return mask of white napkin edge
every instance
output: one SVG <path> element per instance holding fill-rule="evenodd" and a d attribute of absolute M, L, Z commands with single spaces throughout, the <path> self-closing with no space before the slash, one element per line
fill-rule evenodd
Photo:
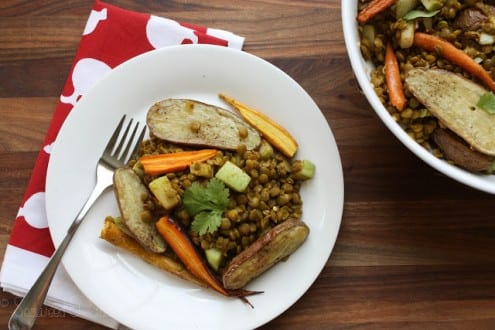
<path fill-rule="evenodd" d="M 228 47 L 231 48 L 238 50 L 242 50 L 243 44 L 244 46 L 245 37 L 240 36 L 229 31 L 224 30 L 220 29 L 211 28 L 207 28 L 207 30 L 206 34 L 225 40 L 228 42 Z"/>
<path fill-rule="evenodd" d="M 63 265 L 59 265 L 53 279 L 44 304 L 84 319 L 100 324 L 109 328 L 116 329 L 119 327 L 119 323 L 100 310 L 88 299 L 84 295 L 73 282 L 65 270 Z M 49 258 L 8 244 L 6 249 L 2 266 L 0 273 L 0 286 L 5 291 L 21 297 L 25 296 L 26 293 L 33 284 L 48 262 Z"/>

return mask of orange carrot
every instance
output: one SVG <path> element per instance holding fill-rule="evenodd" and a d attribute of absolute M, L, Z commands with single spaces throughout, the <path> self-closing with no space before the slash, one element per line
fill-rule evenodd
<path fill-rule="evenodd" d="M 282 126 L 264 114 L 224 94 L 219 93 L 219 97 L 232 106 L 239 112 L 243 119 L 260 132 L 264 138 L 288 157 L 293 157 L 298 149 L 298 144 L 294 137 Z"/>
<path fill-rule="evenodd" d="M 144 156 L 139 159 L 140 163 L 141 163 L 146 174 L 155 175 L 179 171 L 185 169 L 194 162 L 204 161 L 213 157 L 217 154 L 217 149 L 203 149 L 201 150 L 187 151 L 181 152 L 162 154 Z"/>
<path fill-rule="evenodd" d="M 193 275 L 207 284 L 216 291 L 226 296 L 239 298 L 252 306 L 245 297 L 251 295 L 261 293 L 256 291 L 250 291 L 241 289 L 231 290 L 225 288 L 220 280 L 217 276 L 210 268 L 206 262 L 205 258 L 200 254 L 194 244 L 189 237 L 180 224 L 175 221 L 171 216 L 164 216 L 157 221 L 155 225 L 158 231 L 185 266 Z"/>
<path fill-rule="evenodd" d="M 420 32 L 416 32 L 414 38 L 414 45 L 431 52 L 435 52 L 444 58 L 468 72 L 482 81 L 487 87 L 493 91 L 495 91 L 495 82 L 487 71 L 479 64 L 470 57 L 464 52 L 449 42 L 436 36 Z"/>
<path fill-rule="evenodd" d="M 407 101 L 404 94 L 402 81 L 401 81 L 399 65 L 397 59 L 390 43 L 388 43 L 386 47 L 385 62 L 385 73 L 386 83 L 388 91 L 389 97 L 391 103 L 397 110 L 402 111 Z"/>
<path fill-rule="evenodd" d="M 365 23 L 378 14 L 382 12 L 386 9 L 392 6 L 396 1 L 397 0 L 374 0 L 358 14 L 357 19 L 359 23 Z"/>

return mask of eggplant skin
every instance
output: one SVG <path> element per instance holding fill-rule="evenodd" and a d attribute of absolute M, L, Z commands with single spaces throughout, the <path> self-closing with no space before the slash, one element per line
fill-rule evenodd
<path fill-rule="evenodd" d="M 294 219 L 288 219 L 270 230 L 238 255 L 232 259 L 222 276 L 222 281 L 225 288 L 230 289 L 238 289 L 243 287 L 249 282 L 261 274 L 281 260 L 290 255 L 303 244 L 309 234 L 309 228 L 303 221 Z"/>
<path fill-rule="evenodd" d="M 118 168 L 114 174 L 114 190 L 119 207 L 123 222 L 125 226 L 138 243 L 152 252 L 161 253 L 165 252 L 167 246 L 165 241 L 158 232 L 155 227 L 154 222 L 145 222 L 141 220 L 141 215 L 144 210 L 144 204 L 143 197 L 150 194 L 148 190 L 139 177 L 131 168 Z"/>
<path fill-rule="evenodd" d="M 457 165 L 472 172 L 488 172 L 491 168 L 494 158 L 494 157 L 483 154 L 471 148 L 460 138 L 450 131 L 446 129 L 437 128 L 432 135 L 434 141 L 443 153 L 447 159 L 451 160 Z"/>
<path fill-rule="evenodd" d="M 456 27 L 466 31 L 474 31 L 480 29 L 482 24 L 489 18 L 478 9 L 469 7 L 459 13 L 454 23 Z"/>
<path fill-rule="evenodd" d="M 228 110 L 194 100 L 184 99 L 176 99 L 170 98 L 155 103 L 149 110 L 147 114 L 147 123 L 150 130 L 151 134 L 158 138 L 174 143 L 189 145 L 213 147 L 218 149 L 235 150 L 242 144 L 246 145 L 247 150 L 255 149 L 260 144 L 261 140 L 259 133 L 245 122 L 238 116 Z"/>

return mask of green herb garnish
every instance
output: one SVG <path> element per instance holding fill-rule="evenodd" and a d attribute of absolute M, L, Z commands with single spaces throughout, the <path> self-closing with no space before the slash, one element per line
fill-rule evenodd
<path fill-rule="evenodd" d="M 477 106 L 484 110 L 490 114 L 495 114 L 495 94 L 492 92 L 487 92 L 482 95 L 479 100 L 477 104 Z"/>
<path fill-rule="evenodd" d="M 202 235 L 208 233 L 213 233 L 217 230 L 221 223 L 222 215 L 229 203 L 229 191 L 226 187 L 223 182 L 216 178 L 212 178 L 205 187 L 196 182 L 184 191 L 183 201 L 186 211 L 195 218 L 191 224 L 191 230 Z"/>
<path fill-rule="evenodd" d="M 408 20 L 413 20 L 419 18 L 427 18 L 432 17 L 439 13 L 441 11 L 439 10 L 432 11 L 412 10 L 402 17 L 405 20 L 410 21 Z"/>

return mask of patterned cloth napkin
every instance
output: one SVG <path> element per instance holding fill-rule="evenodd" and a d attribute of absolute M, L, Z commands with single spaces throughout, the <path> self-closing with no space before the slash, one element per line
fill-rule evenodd
<path fill-rule="evenodd" d="M 96 82 L 114 67 L 133 57 L 148 51 L 173 45 L 196 43 L 205 43 L 242 49 L 244 38 L 227 31 L 188 24 L 148 14 L 133 12 L 96 0 L 87 22 L 68 78 L 64 87 L 43 144 L 38 156 L 31 178 L 17 215 L 6 250 L 0 274 L 0 285 L 4 290 L 23 297 L 39 275 L 54 251 L 54 246 L 50 237 L 45 211 L 45 180 L 50 153 L 58 132 L 68 114 L 80 98 Z M 100 311 L 78 290 L 62 266 L 59 267 L 49 291 L 45 304 L 58 309 L 112 328 L 118 328 L 118 323 Z"/>

